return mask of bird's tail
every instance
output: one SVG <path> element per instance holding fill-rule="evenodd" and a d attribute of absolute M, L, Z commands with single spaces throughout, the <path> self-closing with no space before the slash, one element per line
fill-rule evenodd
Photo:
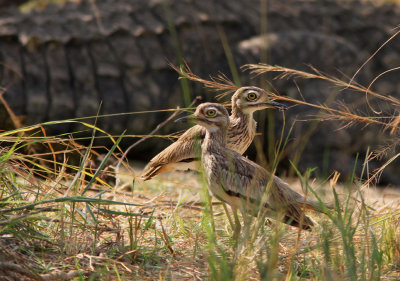
<path fill-rule="evenodd" d="M 283 222 L 290 225 L 301 228 L 305 230 L 311 231 L 312 227 L 316 224 L 311 218 L 301 211 L 301 207 L 296 204 L 289 206 L 287 214 L 283 217 Z M 301 202 L 299 202 L 301 206 L 318 212 L 326 214 L 328 210 L 334 208 L 332 204 L 329 204 L 310 199 L 303 198 L 305 199 Z"/>
<path fill-rule="evenodd" d="M 289 225 L 304 229 L 304 230 L 311 231 L 313 226 L 315 225 L 315 223 L 311 218 L 304 214 L 303 213 L 302 217 L 294 217 L 289 215 L 285 215 L 283 219 L 283 222 Z"/>

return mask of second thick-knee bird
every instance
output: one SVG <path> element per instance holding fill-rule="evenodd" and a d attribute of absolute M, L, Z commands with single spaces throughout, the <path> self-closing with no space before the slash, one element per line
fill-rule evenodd
<path fill-rule="evenodd" d="M 207 181 L 209 189 L 216 198 L 227 203 L 235 210 L 239 209 L 244 213 L 257 214 L 261 207 L 265 211 L 267 216 L 279 218 L 279 214 L 282 214 L 281 218 L 285 223 L 305 229 L 309 229 L 313 226 L 313 222 L 303 211 L 304 208 L 309 208 L 319 212 L 324 212 L 324 208 L 319 202 L 307 198 L 295 191 L 286 183 L 278 177 L 271 174 L 263 168 L 227 146 L 228 139 L 227 135 L 229 128 L 229 116 L 227 111 L 223 106 L 213 103 L 203 103 L 198 106 L 194 114 L 190 116 L 179 119 L 182 120 L 193 120 L 199 125 L 203 127 L 206 131 L 205 137 L 201 145 L 201 157 L 202 165 Z"/>
<path fill-rule="evenodd" d="M 231 99 L 232 110 L 228 130 L 228 139 L 227 143 L 228 147 L 236 151 L 241 154 L 245 152 L 253 140 L 256 133 L 256 123 L 253 117 L 253 113 L 258 110 L 262 110 L 268 108 L 273 108 L 286 109 L 284 105 L 276 102 L 272 99 L 270 93 L 260 88 L 252 86 L 246 86 L 238 89 L 233 95 Z M 148 180 L 160 173 L 175 170 L 198 169 L 199 165 L 197 159 L 199 155 L 199 150 L 200 144 L 203 140 L 205 135 L 205 128 L 196 125 L 188 130 L 175 142 L 162 151 L 151 160 L 144 169 L 141 176 L 142 180 Z"/>

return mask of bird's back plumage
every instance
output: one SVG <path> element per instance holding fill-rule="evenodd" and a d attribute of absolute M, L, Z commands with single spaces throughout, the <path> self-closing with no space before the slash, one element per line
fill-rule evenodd
<path fill-rule="evenodd" d="M 207 153 L 203 154 L 203 165 L 206 172 L 209 188 L 219 199 L 228 203 L 235 208 L 257 215 L 261 202 L 267 210 L 266 215 L 275 216 L 282 211 L 284 222 L 296 226 L 302 225 L 303 228 L 308 229 L 313 226 L 312 220 L 304 214 L 304 208 L 310 208 L 319 211 L 324 210 L 317 202 L 306 198 L 297 192 L 291 189 L 289 185 L 279 178 L 270 174 L 262 167 L 232 150 L 219 148 L 211 154 Z"/>

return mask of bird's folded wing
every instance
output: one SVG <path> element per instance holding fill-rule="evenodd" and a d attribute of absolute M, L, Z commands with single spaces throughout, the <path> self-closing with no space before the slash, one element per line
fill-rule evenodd
<path fill-rule="evenodd" d="M 229 195 L 240 197 L 251 202 L 261 202 L 261 200 L 265 200 L 266 207 L 276 210 L 281 208 L 286 210 L 290 213 L 299 214 L 302 203 L 308 203 L 303 196 L 294 190 L 290 188 L 290 186 L 278 177 L 272 175 L 259 165 L 243 157 L 237 157 L 234 159 L 229 160 L 229 155 L 222 165 L 219 165 L 220 176 L 218 177 L 219 183 Z M 266 199 L 262 197 L 266 195 Z"/>
<path fill-rule="evenodd" d="M 251 201 L 260 201 L 264 193 L 270 177 L 269 173 L 253 162 L 241 156 L 236 153 L 229 153 L 224 159 L 218 160 L 219 164 L 215 167 L 219 175 L 216 177 L 218 182 L 224 189 L 224 191 L 230 195 L 236 196 Z"/>

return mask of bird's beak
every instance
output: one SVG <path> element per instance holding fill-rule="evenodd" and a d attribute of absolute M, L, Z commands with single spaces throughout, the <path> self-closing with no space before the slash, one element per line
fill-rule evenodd
<path fill-rule="evenodd" d="M 287 110 L 288 108 L 288 106 L 284 105 L 284 104 L 273 101 L 272 102 L 271 100 L 270 105 L 282 111 Z"/>
<path fill-rule="evenodd" d="M 286 110 L 289 108 L 286 105 L 276 102 L 272 100 L 267 102 L 266 102 L 261 105 L 265 106 L 267 108 L 276 108 L 282 111 Z"/>
<path fill-rule="evenodd" d="M 178 119 L 173 122 L 178 123 L 186 123 L 191 121 L 195 122 L 196 121 L 196 117 L 193 115 L 189 115 Z"/>

